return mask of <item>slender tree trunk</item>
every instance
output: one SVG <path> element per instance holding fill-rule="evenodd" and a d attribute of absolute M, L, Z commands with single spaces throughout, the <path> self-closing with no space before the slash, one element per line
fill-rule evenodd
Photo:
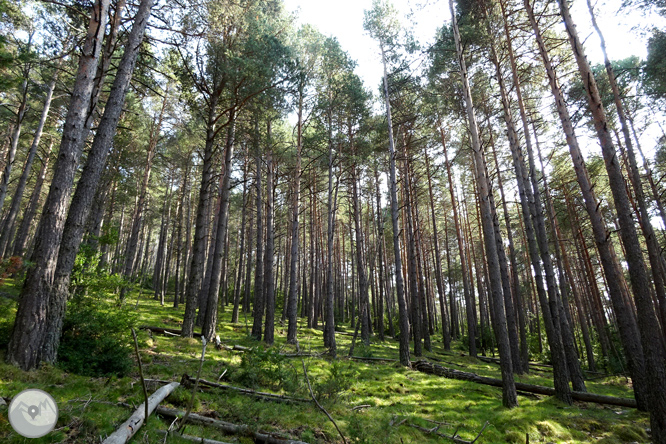
<path fill-rule="evenodd" d="M 360 320 L 361 324 L 361 337 L 365 345 L 369 345 L 370 333 L 370 327 L 367 315 L 369 311 L 368 290 L 368 283 L 366 273 L 366 265 L 364 255 L 364 237 L 361 225 L 361 209 L 359 201 L 358 182 L 358 173 L 356 165 L 352 165 L 352 202 L 354 222 L 356 238 L 356 257 L 357 273 L 359 292 L 359 303 L 361 316 Z"/>
<path fill-rule="evenodd" d="M 208 292 L 205 296 L 208 300 L 202 323 L 202 334 L 207 340 L 212 341 L 216 335 L 216 331 L 218 310 L 218 303 L 224 258 L 224 254 L 227 236 L 229 213 L 230 179 L 234 146 L 235 130 L 235 111 L 232 109 L 229 116 L 223 168 L 220 200 L 217 229 L 215 246 L 212 261 L 212 267 Z"/>
<path fill-rule="evenodd" d="M 210 222 L 207 217 L 207 207 L 211 197 L 214 161 L 216 109 L 222 92 L 216 89 L 209 99 L 206 134 L 206 141 L 203 154 L 202 174 L 196 215 L 195 230 L 190 263 L 190 268 L 186 296 L 186 306 L 184 315 L 182 333 L 182 337 L 192 337 L 195 324 L 199 293 L 205 265 L 206 238 Z"/>
<path fill-rule="evenodd" d="M 265 282 L 265 294 L 266 316 L 264 331 L 264 342 L 269 345 L 273 345 L 274 341 L 275 305 L 274 259 L 275 228 L 274 225 L 274 167 L 273 155 L 269 148 L 267 155 L 267 171 L 266 210 L 266 244 L 264 264 L 265 268 L 264 276 Z M 269 121 L 268 134 L 268 143 L 271 144 L 270 125 Z"/>
<path fill-rule="evenodd" d="M 257 212 L 256 217 L 257 221 L 256 238 L 256 258 L 253 313 L 253 325 L 251 334 L 254 339 L 258 341 L 262 339 L 262 332 L 263 318 L 265 307 L 263 292 L 264 285 L 263 248 L 263 223 L 262 208 L 263 204 L 261 178 L 261 155 L 259 142 L 258 117 L 255 116 L 255 141 L 256 185 L 256 204 Z"/>
<path fill-rule="evenodd" d="M 566 26 L 571 46 L 574 52 L 581 77 L 586 90 L 589 107 L 592 113 L 595 128 L 600 142 L 620 227 L 620 233 L 626 252 L 626 257 L 638 315 L 638 323 L 644 355 L 647 380 L 650 388 L 647 398 L 653 439 L 654 443 L 666 443 L 666 366 L 664 360 L 664 343 L 652 302 L 650 281 L 648 277 L 625 186 L 625 182 L 617 160 L 616 151 L 609 132 L 604 109 L 596 83 L 575 28 L 566 0 L 558 0 L 561 14 Z"/>
<path fill-rule="evenodd" d="M 243 204 L 241 212 L 241 224 L 239 246 L 238 255 L 239 255 L 236 281 L 234 287 L 234 305 L 231 322 L 234 323 L 239 323 L 240 298 L 245 254 L 245 238 L 248 197 L 247 186 L 248 164 L 249 160 L 246 154 L 243 169 Z"/>
<path fill-rule="evenodd" d="M 485 173 L 485 163 L 479 139 L 478 129 L 472 101 L 472 97 L 467 75 L 467 70 L 453 4 L 453 0 L 449 0 L 458 60 L 459 64 L 468 121 L 471 134 L 474 162 L 476 166 L 475 171 L 482 216 L 481 221 L 482 223 L 490 281 L 490 290 L 496 318 L 495 333 L 500 355 L 500 365 L 502 377 L 503 405 L 510 408 L 518 405 L 511 358 L 511 354 L 502 293 L 501 278 L 495 240 L 493 216 L 491 206 L 488 179 Z"/>
<path fill-rule="evenodd" d="M 49 296 L 58 258 L 58 249 L 60 244 L 76 168 L 80 158 L 85 136 L 83 129 L 89 108 L 94 76 L 102 44 L 108 14 L 109 0 L 97 0 L 92 7 L 88 30 L 84 43 L 68 112 L 64 123 L 62 140 L 51 186 L 46 202 L 36 237 L 36 242 L 31 261 L 35 264 L 28 271 L 19 302 L 15 321 L 6 356 L 8 362 L 26 371 L 37 367 L 44 359 L 42 355 L 44 340 L 48 334 L 53 335 L 49 330 L 48 315 Z"/>
<path fill-rule="evenodd" d="M 634 150 L 627 117 L 620 93 L 615 74 L 607 53 L 606 42 L 604 36 L 597 23 L 592 4 L 587 0 L 587 4 L 589 9 L 593 25 L 600 39 L 602 51 L 604 55 L 604 61 L 609 81 L 612 91 L 625 142 L 629 166 L 629 178 L 635 193 L 639 214 L 639 223 L 646 241 L 649 259 L 657 297 L 659 303 L 662 331 L 666 331 L 666 288 L 664 284 L 664 269 L 660 249 L 651 221 Z"/>
<path fill-rule="evenodd" d="M 303 87 L 299 91 L 298 111 L 296 155 L 296 161 L 293 191 L 293 205 L 291 221 L 291 245 L 289 275 L 289 290 L 287 308 L 288 327 L 287 336 L 287 342 L 293 344 L 298 343 L 297 334 L 297 319 L 299 287 L 299 282 L 297 272 L 297 268 L 299 261 L 299 224 L 300 202 L 301 161 L 302 149 L 303 101 Z"/>
<path fill-rule="evenodd" d="M 448 152 L 445 141 L 444 131 L 440 128 L 441 139 L 444 150 L 445 162 L 447 170 L 447 174 L 455 228 L 461 265 L 464 295 L 468 328 L 468 346 L 470 356 L 477 357 L 476 342 L 476 326 L 474 318 L 474 306 L 470 288 L 469 276 L 467 266 L 467 260 L 463 238 L 462 230 L 459 218 L 450 163 L 448 157 Z"/>
<path fill-rule="evenodd" d="M 442 333 L 442 337 L 445 350 L 450 350 L 451 340 L 449 325 L 446 314 L 446 307 L 445 294 L 441 270 L 442 268 L 441 261 L 441 257 L 439 245 L 439 238 L 437 226 L 437 220 L 435 212 L 434 198 L 433 194 L 432 179 L 430 171 L 429 156 L 424 152 L 426 164 L 426 173 L 428 177 L 428 187 L 430 203 L 431 215 L 433 234 L 433 242 L 435 261 L 435 276 L 440 306 Z"/>
<path fill-rule="evenodd" d="M 624 280 L 620 272 L 618 263 L 610 241 L 610 236 L 608 232 L 585 165 L 564 99 L 558 84 L 557 78 L 532 9 L 528 0 L 524 0 L 524 5 L 534 32 L 544 64 L 568 145 L 579 185 L 585 202 L 586 209 L 591 220 L 593 231 L 609 289 L 609 295 L 613 304 L 618 323 L 619 330 L 634 384 L 634 391 L 639 409 L 647 410 L 647 395 L 648 391 L 643 360 L 643 352 L 635 319 L 632 312 L 627 306 L 623 296 L 625 292 L 621 285 Z"/>
<path fill-rule="evenodd" d="M 53 93 L 60 70 L 63 58 L 58 65 L 51 81 L 48 86 L 46 97 L 39 122 L 34 134 L 33 141 L 27 157 L 26 161 L 11 202 L 11 206 L 7 215 L 3 223 L 3 229 L 0 238 L 0 257 L 4 257 L 8 252 L 11 241 L 13 237 L 16 219 L 20 209 L 20 206 L 33 163 L 36 156 L 43 131 L 50 109 Z"/>
<path fill-rule="evenodd" d="M 396 168 L 395 169 L 396 154 L 394 146 L 393 129 L 389 96 L 385 49 L 382 42 L 381 48 L 383 67 L 384 72 L 383 85 L 389 136 L 389 187 L 391 206 L 391 214 L 393 234 L 393 240 L 396 295 L 398 303 L 400 334 L 399 350 L 401 364 L 410 367 L 409 346 L 409 321 L 404 291 L 404 284 L 402 272 L 402 259 L 400 255 L 400 240 L 399 242 L 400 231 L 398 222 L 399 212 L 397 197 Z"/>
<path fill-rule="evenodd" d="M 32 194 L 19 227 L 17 233 L 13 246 L 13 256 L 19 256 L 23 257 L 25 253 L 25 245 L 29 234 L 30 228 L 38 209 L 41 192 L 46 176 L 51 152 L 53 145 L 53 139 L 52 139 L 47 150 L 42 156 L 42 166 L 33 189 Z"/>
<path fill-rule="evenodd" d="M 31 63 L 26 62 L 22 74 L 24 78 L 21 90 L 21 99 L 16 114 L 16 119 L 11 136 L 11 140 L 9 149 L 0 181 L 0 210 L 3 209 L 12 170 L 25 116 L 28 106 L 29 77 L 31 69 Z M 32 40 L 34 32 L 29 35 L 27 49 L 29 52 L 32 45 Z M 6 223 L 3 223 L 3 233 L 7 227 Z"/>
<path fill-rule="evenodd" d="M 377 228 L 377 240 L 376 238 L 377 248 L 378 276 L 378 289 L 379 295 L 378 314 L 377 329 L 380 341 L 384 340 L 384 294 L 385 289 L 384 278 L 384 274 L 385 258 L 383 245 L 384 237 L 384 227 L 383 212 L 381 206 L 381 198 L 379 188 L 379 175 L 376 164 L 374 169 L 375 185 L 375 191 L 377 210 L 377 220 L 376 224 Z M 392 320 L 389 316 L 389 323 L 392 324 Z M 386 296 L 388 299 L 388 292 L 386 292 Z"/>

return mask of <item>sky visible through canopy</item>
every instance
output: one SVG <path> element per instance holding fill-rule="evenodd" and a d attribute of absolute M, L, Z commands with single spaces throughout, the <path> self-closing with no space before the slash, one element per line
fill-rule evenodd
<path fill-rule="evenodd" d="M 372 0 L 341 0 L 335 1 L 309 0 L 284 0 L 287 11 L 296 12 L 300 24 L 309 23 L 318 28 L 324 35 L 336 37 L 342 46 L 358 64 L 357 72 L 368 88 L 375 91 L 381 81 L 382 71 L 377 44 L 363 30 L 363 11 L 371 8 Z M 642 31 L 635 27 L 646 28 L 652 25 L 653 18 L 648 19 L 639 12 L 618 11 L 622 0 L 592 1 L 607 42 L 609 55 L 613 59 L 620 59 L 633 55 L 644 58 L 646 54 L 646 37 L 641 35 Z M 403 25 L 408 26 L 422 45 L 426 45 L 434 41 L 436 30 L 450 20 L 448 0 L 394 0 L 393 3 L 400 12 Z M 593 63 L 602 63 L 603 59 L 597 38 L 593 31 L 585 0 L 574 0 L 572 4 L 573 14 L 582 38 L 586 39 L 585 45 L 587 53 Z M 661 27 L 665 27 L 662 19 Z"/>

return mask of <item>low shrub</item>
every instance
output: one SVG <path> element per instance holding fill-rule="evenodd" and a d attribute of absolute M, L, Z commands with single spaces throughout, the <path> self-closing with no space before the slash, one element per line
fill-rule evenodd
<path fill-rule="evenodd" d="M 107 376 L 112 375 L 123 376 L 127 374 L 133 366 L 130 328 L 135 324 L 135 316 L 125 308 L 121 308 L 96 298 L 86 297 L 74 299 L 68 306 L 63 326 L 63 331 L 58 353 L 58 365 L 66 371 L 86 376 Z"/>
<path fill-rule="evenodd" d="M 295 392 L 299 387 L 299 377 L 296 370 L 276 348 L 265 349 L 258 347 L 245 352 L 242 357 L 240 366 L 238 370 L 234 375 L 235 380 L 251 388 L 266 387 L 272 388 L 277 390 L 281 389 L 291 393 Z"/>

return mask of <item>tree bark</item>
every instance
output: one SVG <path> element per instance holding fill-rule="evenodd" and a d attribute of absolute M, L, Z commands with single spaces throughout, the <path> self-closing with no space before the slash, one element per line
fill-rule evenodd
<path fill-rule="evenodd" d="M 297 334 L 297 320 L 299 285 L 297 270 L 299 259 L 299 224 L 300 202 L 301 161 L 302 149 L 303 104 L 304 98 L 303 85 L 299 90 L 297 132 L 296 151 L 297 149 L 293 191 L 293 206 L 291 218 L 291 244 L 289 274 L 289 292 L 287 302 L 287 317 L 288 321 L 287 342 L 293 344 L 298 343 Z"/>
<path fill-rule="evenodd" d="M 449 0 L 449 5 L 452 17 L 452 21 L 458 61 L 460 66 L 460 73 L 467 116 L 472 143 L 472 147 L 481 213 L 481 217 L 490 282 L 490 291 L 495 311 L 496 324 L 494 329 L 501 360 L 500 364 L 502 379 L 503 405 L 510 408 L 518 405 L 512 365 L 510 348 L 502 293 L 501 278 L 495 240 L 493 218 L 489 193 L 488 179 L 485 173 L 485 163 L 479 137 L 478 130 L 464 56 L 454 8 L 453 0 Z"/>
<path fill-rule="evenodd" d="M 19 256 L 23 257 L 25 253 L 25 245 L 27 240 L 31 225 L 34 219 L 39 206 L 39 201 L 41 196 L 41 192 L 46 176 L 51 152 L 53 145 L 53 139 L 52 139 L 47 150 L 42 156 L 42 166 L 39 173 L 28 204 L 14 241 L 12 256 Z"/>
<path fill-rule="evenodd" d="M 264 264 L 265 269 L 264 274 L 265 283 L 264 287 L 265 291 L 265 296 L 266 316 L 264 328 L 264 341 L 268 346 L 273 345 L 274 341 L 275 305 L 274 254 L 275 235 L 274 218 L 274 180 L 275 174 L 274 167 L 273 154 L 270 147 L 267 156 L 267 174 L 266 205 L 266 244 Z M 269 147 L 271 142 L 270 121 L 268 124 L 268 141 Z"/>
<path fill-rule="evenodd" d="M 22 290 L 15 321 L 6 357 L 8 362 L 26 371 L 37 367 L 42 361 L 42 346 L 47 333 L 49 296 L 58 257 L 58 249 L 60 244 L 76 168 L 80 158 L 85 135 L 83 130 L 90 104 L 94 74 L 96 70 L 108 14 L 109 0 L 96 0 L 92 8 L 87 35 L 85 39 L 68 112 L 65 120 L 61 144 L 53 178 L 36 237 L 36 243 L 31 259 L 34 264 L 29 270 Z"/>
<path fill-rule="evenodd" d="M 58 64 L 52 79 L 49 84 L 44 104 L 39 122 L 34 134 L 33 140 L 21 175 L 12 199 L 9 211 L 3 223 L 3 229 L 0 238 L 0 257 L 4 257 L 8 252 L 14 233 L 16 219 L 20 209 L 20 206 L 33 163 L 36 156 L 43 131 L 50 109 L 53 94 L 62 63 L 62 58 Z"/>
<path fill-rule="evenodd" d="M 440 134 L 444 153 L 451 200 L 459 253 L 461 264 L 464 297 L 466 306 L 466 313 L 468 328 L 468 345 L 470 356 L 477 357 L 476 342 L 476 326 L 474 318 L 474 306 L 470 286 L 469 277 L 461 224 L 460 224 L 451 169 L 451 165 L 448 158 L 448 150 L 445 141 L 445 136 L 443 131 L 440 127 Z"/>
<path fill-rule="evenodd" d="M 215 338 L 216 332 L 220 286 L 228 226 L 229 212 L 230 183 L 235 133 L 235 111 L 231 110 L 229 117 L 229 121 L 222 175 L 222 181 L 218 220 L 215 246 L 212 261 L 211 279 L 208 294 L 204 296 L 208 299 L 202 325 L 202 334 L 209 342 Z"/>
<path fill-rule="evenodd" d="M 643 348 L 646 377 L 650 388 L 647 398 L 653 439 L 654 443 L 666 443 L 666 368 L 664 360 L 664 343 L 652 302 L 650 281 L 648 277 L 625 186 L 625 182 L 620 169 L 615 148 L 609 132 L 604 109 L 597 86 L 571 16 L 566 0 L 558 0 L 560 11 L 566 27 L 570 42 L 587 95 L 588 104 L 593 116 L 594 124 L 600 143 L 620 227 L 620 233 L 626 252 L 626 258 L 637 310 L 639 331 Z"/>
<path fill-rule="evenodd" d="M 261 340 L 262 334 L 263 317 L 265 309 L 263 290 L 264 286 L 263 247 L 263 223 L 262 208 L 263 204 L 261 178 L 261 157 L 259 136 L 258 123 L 258 117 L 255 116 L 255 124 L 254 134 L 256 173 L 256 178 L 255 182 L 256 188 L 256 218 L 257 222 L 256 235 L 256 259 L 253 314 L 253 323 L 251 335 L 255 340 Z"/>

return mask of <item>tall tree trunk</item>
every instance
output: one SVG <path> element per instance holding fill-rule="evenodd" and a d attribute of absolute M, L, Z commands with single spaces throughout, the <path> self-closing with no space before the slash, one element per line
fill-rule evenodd
<path fill-rule="evenodd" d="M 264 287 L 265 291 L 266 317 L 264 329 L 264 342 L 269 345 L 273 345 L 274 341 L 275 304 L 274 257 L 275 230 L 274 223 L 274 180 L 275 176 L 273 155 L 269 148 L 267 155 L 267 179 L 266 202 L 266 244 L 264 264 L 265 270 L 264 275 L 265 283 Z M 269 121 L 268 126 L 268 141 L 269 147 L 271 142 L 271 130 Z"/>
<path fill-rule="evenodd" d="M 391 214 L 393 234 L 393 240 L 396 294 L 398 304 L 400 333 L 399 350 L 400 361 L 402 365 L 410 367 L 409 339 L 410 337 L 409 331 L 410 327 L 404 290 L 404 284 L 402 272 L 402 259 L 400 253 L 400 230 L 398 222 L 399 214 L 399 208 L 397 198 L 396 167 L 395 168 L 396 154 L 394 144 L 393 130 L 388 85 L 388 79 L 385 50 L 382 43 L 381 50 L 384 74 L 383 81 L 384 96 L 386 109 L 389 138 L 389 187 L 391 207 Z"/>
<path fill-rule="evenodd" d="M 215 142 L 216 131 L 215 126 L 216 120 L 216 108 L 219 102 L 221 91 L 216 89 L 209 99 L 206 129 L 206 140 L 203 155 L 202 173 L 196 217 L 194 239 L 192 245 L 192 249 L 186 297 L 186 306 L 184 315 L 182 333 L 182 337 L 192 337 L 195 323 L 198 300 L 205 262 L 206 239 L 210 222 L 207 217 L 207 207 L 211 197 L 211 190 L 213 177 Z"/>
<path fill-rule="evenodd" d="M 476 357 L 477 353 L 476 346 L 476 326 L 474 318 L 474 308 L 473 299 L 471 293 L 468 270 L 461 224 L 460 224 L 454 188 L 451 166 L 448 157 L 448 152 L 444 133 L 440 126 L 440 132 L 446 164 L 450 196 L 451 200 L 456 233 L 461 266 L 464 296 L 466 307 L 466 315 L 468 327 L 468 346 L 470 356 Z"/>
<path fill-rule="evenodd" d="M 17 313 L 6 357 L 8 362 L 26 371 L 37 367 L 43 360 L 43 344 L 47 334 L 54 335 L 48 329 L 49 296 L 58 257 L 58 251 L 64 227 L 66 214 L 74 181 L 74 175 L 80 158 L 85 136 L 83 129 L 90 105 L 94 74 L 96 70 L 108 14 L 109 0 L 96 0 L 92 8 L 87 34 L 83 46 L 68 112 L 64 123 L 62 140 L 50 188 L 36 237 L 36 243 L 31 259 L 34 264 L 28 271 L 19 302 Z"/>
<path fill-rule="evenodd" d="M 502 292 L 501 278 L 495 240 L 493 217 L 492 213 L 488 180 L 485 173 L 485 163 L 479 139 L 478 129 L 467 74 L 467 70 L 453 4 L 453 0 L 449 0 L 451 14 L 458 61 L 461 69 L 460 73 L 463 86 L 463 92 L 471 137 L 480 206 L 482 215 L 481 219 L 486 250 L 486 256 L 490 280 L 490 290 L 496 318 L 495 333 L 500 355 L 500 365 L 502 377 L 503 405 L 510 408 L 518 405 L 512 365 L 511 356 Z"/>
<path fill-rule="evenodd" d="M 651 222 L 642 182 L 640 176 L 626 114 L 613 68 L 607 53 L 606 42 L 603 34 L 597 23 L 591 2 L 587 0 L 587 4 L 592 20 L 593 25 L 600 39 L 606 70 L 611 88 L 613 93 L 614 101 L 624 137 L 629 165 L 629 177 L 637 199 L 639 214 L 639 222 L 646 242 L 653 279 L 660 311 L 662 331 L 666 332 L 666 288 L 664 284 L 665 272 L 658 242 Z"/>
<path fill-rule="evenodd" d="M 291 245 L 289 275 L 289 292 L 287 302 L 287 317 L 288 321 L 287 342 L 293 344 L 298 343 L 297 334 L 297 320 L 299 285 L 297 270 L 299 259 L 299 224 L 300 202 L 301 161 L 302 149 L 303 103 L 304 97 L 303 86 L 299 90 L 297 133 L 296 150 L 297 148 L 293 190 L 293 206 L 291 218 Z"/>
<path fill-rule="evenodd" d="M 34 134 L 33 140 L 21 175 L 12 199 L 9 211 L 3 223 L 3 229 L 0 238 L 0 257 L 4 257 L 8 252 L 11 241 L 13 237 L 16 219 L 20 209 L 20 206 L 33 163 L 36 156 L 38 148 L 46 121 L 48 116 L 55 86 L 63 59 L 61 59 L 57 66 L 56 70 L 51 81 L 48 86 L 46 97 L 39 122 Z"/>
<path fill-rule="evenodd" d="M 356 238 L 356 256 L 357 274 L 359 290 L 359 302 L 361 317 L 360 321 L 361 325 L 361 337 L 365 345 L 368 346 L 370 337 L 370 327 L 367 315 L 369 311 L 368 290 L 368 282 L 366 274 L 366 266 L 364 254 L 364 236 L 361 225 L 361 208 L 359 200 L 358 182 L 359 180 L 357 167 L 354 163 L 352 166 L 352 202 L 355 232 Z"/>
<path fill-rule="evenodd" d="M 25 252 L 25 245 L 27 240 L 31 225 L 34 219 L 39 206 L 39 201 L 41 196 L 41 192 L 46 176 L 51 152 L 53 145 L 53 139 L 52 139 L 47 150 L 42 156 L 42 166 L 37 178 L 33 191 L 22 220 L 17 231 L 13 246 L 13 256 L 19 256 L 23 257 Z"/>
<path fill-rule="evenodd" d="M 589 107 L 592 113 L 595 128 L 600 142 L 620 227 L 620 233 L 626 252 L 626 256 L 638 317 L 638 323 L 644 355 L 647 380 L 650 387 L 648 394 L 648 403 L 653 440 L 656 443 L 666 443 L 666 368 L 664 360 L 664 343 L 652 302 L 650 283 L 644 263 L 643 256 L 625 186 L 625 182 L 621 172 L 613 142 L 609 133 L 604 109 L 596 83 L 570 14 L 566 0 L 558 0 L 561 14 L 564 20 L 571 45 L 587 95 Z"/>
<path fill-rule="evenodd" d="M 137 249 L 145 211 L 147 207 L 146 201 L 147 199 L 149 182 L 158 141 L 167 104 L 167 95 L 166 92 L 159 115 L 152 125 L 150 137 L 138 200 L 133 213 L 132 219 L 132 223 L 125 253 L 125 259 L 122 273 L 124 278 L 131 283 L 137 267 Z M 119 299 L 123 300 L 129 289 L 128 287 L 122 287 Z"/>
<path fill-rule="evenodd" d="M 257 341 L 261 340 L 262 334 L 263 317 L 265 308 L 263 292 L 264 283 L 263 250 L 263 222 L 262 209 L 263 203 L 262 196 L 261 173 L 261 157 L 259 136 L 258 123 L 258 117 L 254 116 L 255 124 L 254 134 L 256 173 L 256 218 L 257 222 L 256 235 L 256 258 L 253 313 L 253 323 L 251 335 Z"/>
<path fill-rule="evenodd" d="M 384 278 L 385 256 L 383 246 L 384 242 L 384 226 L 383 213 L 381 205 L 381 197 L 379 189 L 379 174 L 376 164 L 374 169 L 375 187 L 375 191 L 377 210 L 377 240 L 376 238 L 377 248 L 378 276 L 378 290 L 379 294 L 378 315 L 377 330 L 380 341 L 384 340 L 384 294 L 385 289 Z M 389 322 L 392 326 L 392 320 L 389 316 Z M 388 300 L 388 292 L 386 292 L 386 297 Z"/>
<path fill-rule="evenodd" d="M 451 336 L 449 328 L 449 323 L 446 314 L 446 306 L 444 286 L 441 271 L 442 267 L 441 262 L 441 257 L 439 245 L 439 236 L 437 226 L 437 220 L 435 212 L 435 208 L 431 174 L 430 169 L 429 156 L 424 152 L 426 164 L 426 173 L 428 177 L 428 187 L 430 203 L 431 215 L 433 234 L 433 241 L 435 261 L 435 276 L 440 306 L 442 333 L 442 337 L 445 350 L 450 350 L 451 342 Z"/>
<path fill-rule="evenodd" d="M 639 409 L 646 410 L 648 389 L 646 380 L 642 346 L 639 340 L 639 333 L 635 318 L 631 310 L 627 306 L 623 296 L 625 291 L 622 287 L 623 278 L 619 270 L 619 266 L 610 239 L 610 234 L 607 229 L 584 162 L 565 101 L 559 86 L 555 71 L 550 60 L 542 35 L 529 0 L 524 0 L 524 5 L 538 44 L 539 49 L 546 72 L 569 149 L 577 179 L 585 202 L 585 206 L 591 221 L 595 239 L 606 278 L 609 288 L 609 294 L 617 318 L 620 335 L 628 362 L 634 385 L 634 392 Z"/>
<path fill-rule="evenodd" d="M 21 89 L 21 99 L 16 114 L 16 118 L 12 132 L 10 145 L 9 149 L 0 181 L 0 210 L 3 209 L 12 170 L 25 116 L 28 106 L 29 75 L 32 67 L 31 63 L 26 61 L 22 74 L 24 78 Z M 35 33 L 31 31 L 27 45 L 27 52 L 31 51 L 32 39 Z M 8 227 L 3 222 L 3 232 Z"/>
<path fill-rule="evenodd" d="M 55 363 L 69 289 L 71 274 L 83 236 L 85 227 L 116 131 L 141 45 L 154 0 L 141 0 L 129 38 L 115 77 L 103 115 L 97 130 L 69 209 L 60 244 L 54 282 L 50 297 L 49 314 L 49 324 L 44 344 L 44 360 Z"/>
<path fill-rule="evenodd" d="M 223 168 L 220 200 L 215 248 L 214 248 L 212 268 L 210 278 L 210 284 L 207 295 L 204 296 L 208 299 L 202 325 L 202 335 L 209 341 L 213 340 L 216 334 L 218 307 L 218 303 L 224 258 L 228 227 L 229 212 L 230 182 L 235 133 L 235 110 L 232 109 L 229 116 Z"/>
<path fill-rule="evenodd" d="M 243 204 L 241 212 L 241 224 L 239 245 L 238 254 L 239 255 L 237 271 L 237 278 L 234 287 L 234 304 L 231 322 L 234 323 L 239 323 L 240 298 L 240 294 L 242 283 L 243 272 L 245 253 L 245 242 L 246 224 L 248 197 L 247 184 L 248 166 L 249 160 L 246 152 L 243 169 Z"/>

